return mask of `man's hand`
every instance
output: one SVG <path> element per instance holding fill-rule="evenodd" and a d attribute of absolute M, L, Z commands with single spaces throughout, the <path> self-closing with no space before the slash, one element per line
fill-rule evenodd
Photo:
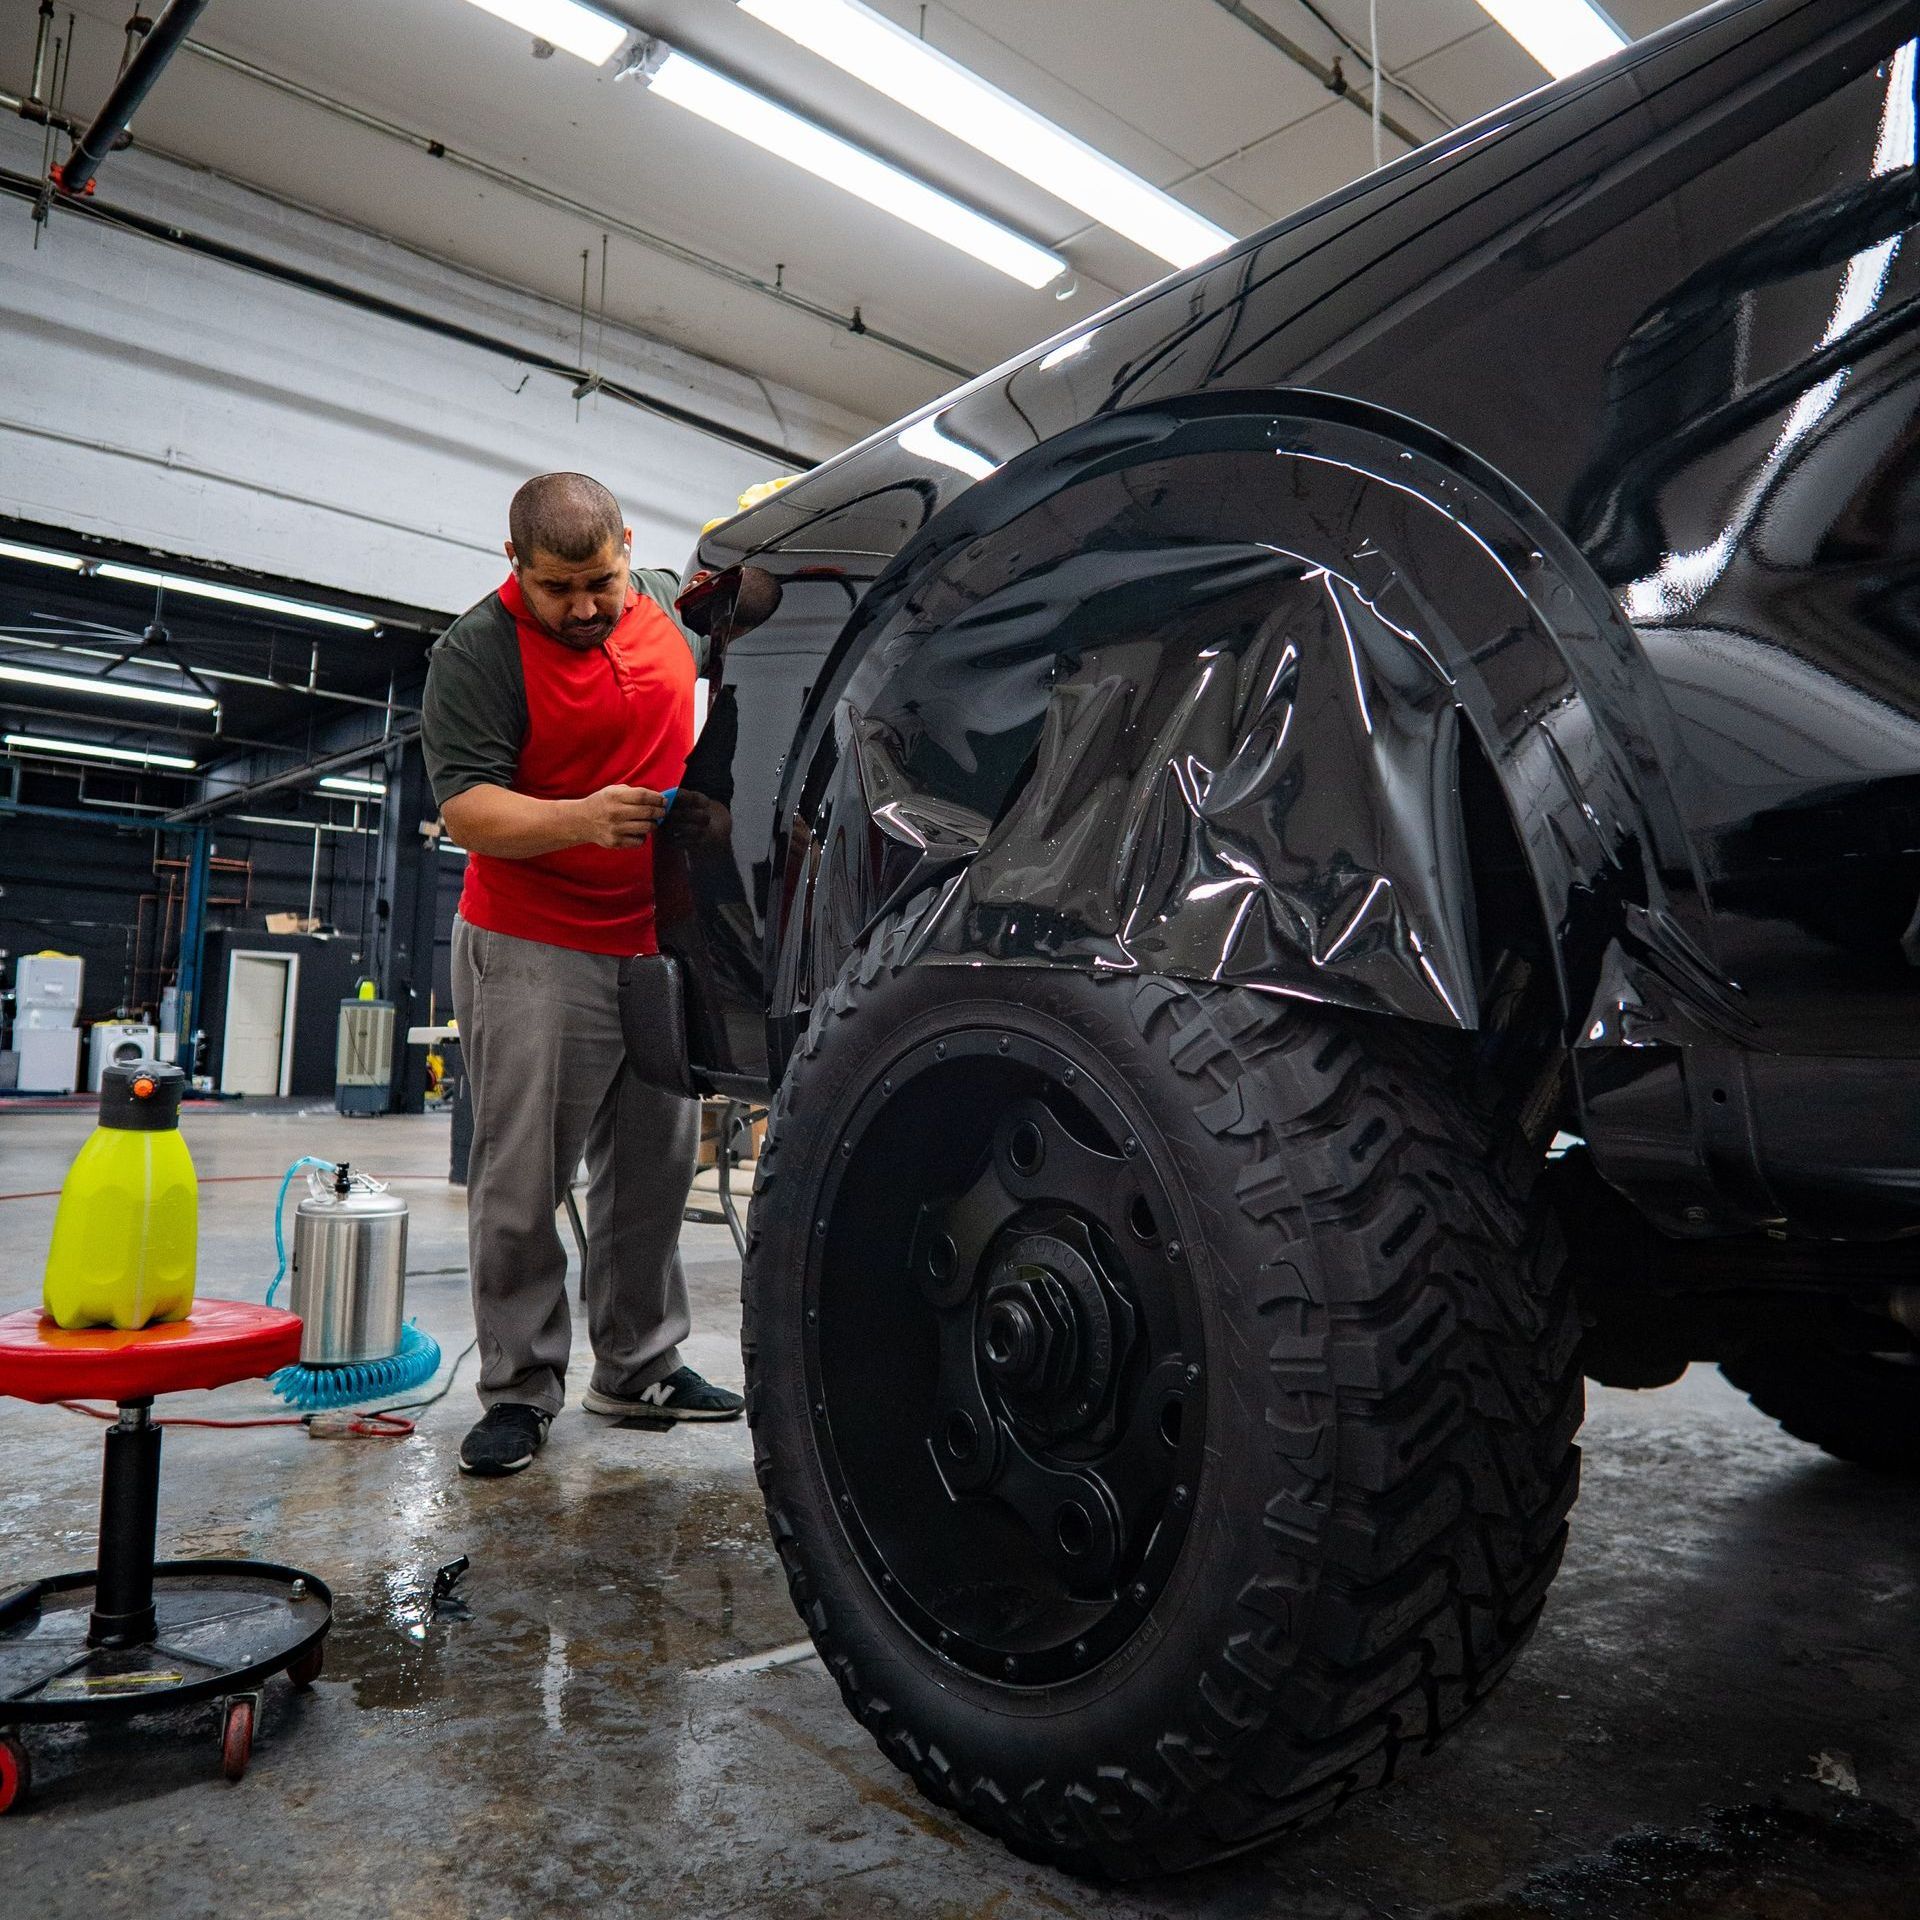
<path fill-rule="evenodd" d="M 729 844 L 732 826 L 730 810 L 703 794 L 682 786 L 660 832 L 661 844 L 687 852 Z"/>
<path fill-rule="evenodd" d="M 667 810 L 663 795 L 653 790 L 622 785 L 610 785 L 572 804 L 577 811 L 580 841 L 608 848 L 634 847 L 644 842 L 656 828 Z"/>
<path fill-rule="evenodd" d="M 613 848 L 637 846 L 649 838 L 666 811 L 664 797 L 654 790 L 614 784 L 581 799 L 539 799 L 496 786 L 475 787 L 448 799 L 443 808 L 444 823 L 457 844 L 473 852 L 506 859 L 526 859 L 584 844 Z"/>

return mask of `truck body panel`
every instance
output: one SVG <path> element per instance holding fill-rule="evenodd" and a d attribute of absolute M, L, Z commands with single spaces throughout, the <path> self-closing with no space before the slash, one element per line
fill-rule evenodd
<path fill-rule="evenodd" d="M 1463 754 L 1491 768 L 1525 859 L 1597 1165 L 1668 1232 L 1714 1234 L 1780 1222 L 1877 1235 L 1920 1220 L 1920 480 L 1915 0 L 1734 0 L 1410 157 L 976 382 L 709 533 L 699 564 L 764 566 L 782 585 L 778 610 L 729 646 L 713 719 L 687 776 L 729 823 L 663 886 L 662 943 L 688 963 L 697 1067 L 715 1084 L 744 1090 L 777 1080 L 806 1009 L 880 914 L 917 890 L 943 890 L 923 956 L 933 963 L 1162 971 L 1472 1031 L 1496 988 L 1484 940 L 1488 889 L 1464 803 Z"/>

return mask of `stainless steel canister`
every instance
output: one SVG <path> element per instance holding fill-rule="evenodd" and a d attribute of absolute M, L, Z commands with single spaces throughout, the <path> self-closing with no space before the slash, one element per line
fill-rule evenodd
<path fill-rule="evenodd" d="M 383 1358 L 398 1350 L 402 1334 L 408 1210 L 403 1200 L 343 1167 L 299 1203 L 295 1215 L 291 1264 L 291 1307 L 303 1320 L 301 1361 L 310 1364 L 335 1364 Z"/>

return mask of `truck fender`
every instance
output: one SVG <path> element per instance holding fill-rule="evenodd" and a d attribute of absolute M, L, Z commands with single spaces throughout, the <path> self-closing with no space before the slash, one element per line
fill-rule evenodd
<path fill-rule="evenodd" d="M 1013 460 L 957 498 L 902 548 L 849 623 L 814 692 L 782 798 L 784 872 L 771 922 L 774 1060 L 873 920 L 904 896 L 938 885 L 918 956 L 933 965 L 1054 965 L 1215 981 L 1465 1030 L 1478 1026 L 1484 994 L 1460 761 L 1469 736 L 1498 778 L 1548 934 L 1570 1043 L 1643 1045 L 1738 1033 L 1746 1017 L 1707 948 L 1704 898 L 1667 780 L 1676 760 L 1671 713 L 1629 627 L 1580 554 L 1536 505 L 1470 454 L 1408 419 L 1329 395 L 1218 393 L 1099 419 Z"/>

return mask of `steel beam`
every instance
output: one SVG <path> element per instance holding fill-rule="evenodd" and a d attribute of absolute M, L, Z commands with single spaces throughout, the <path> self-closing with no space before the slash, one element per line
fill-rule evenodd
<path fill-rule="evenodd" d="M 383 755 L 392 744 L 416 741 L 419 735 L 418 724 L 399 728 L 385 739 L 377 739 L 305 763 L 284 772 L 236 788 L 226 789 L 161 816 L 163 824 L 177 827 L 226 813 L 266 794 L 356 766 Z"/>
<path fill-rule="evenodd" d="M 425 1050 L 406 1043 L 407 1029 L 427 1023 L 433 985 L 440 877 L 436 805 L 427 776 L 423 751 L 416 740 L 393 744 L 385 759 L 386 796 L 382 808 L 373 940 L 374 976 L 395 1009 L 390 1111 L 423 1112 L 425 1089 Z"/>
<path fill-rule="evenodd" d="M 187 1057 L 185 1065 L 190 1077 L 197 1063 L 196 1054 L 204 956 L 211 845 L 210 830 L 203 825 L 194 827 L 176 976 L 178 1033 Z"/>

